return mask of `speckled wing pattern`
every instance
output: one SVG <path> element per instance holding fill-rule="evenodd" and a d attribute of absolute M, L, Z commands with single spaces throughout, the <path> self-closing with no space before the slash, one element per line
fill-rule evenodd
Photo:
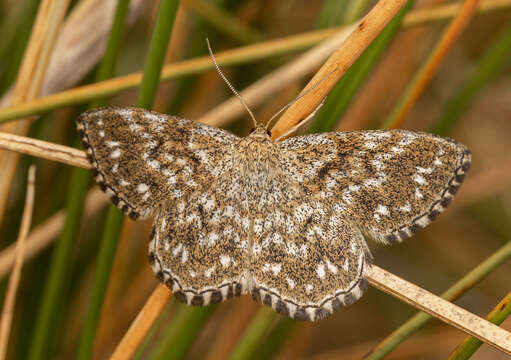
<path fill-rule="evenodd" d="M 239 193 L 239 187 L 232 185 L 239 182 L 239 175 L 224 168 L 225 172 L 217 179 L 203 188 L 175 201 L 166 202 L 163 209 L 156 216 L 149 246 L 149 261 L 158 278 L 170 288 L 177 299 L 190 305 L 207 305 L 221 302 L 232 297 L 241 295 L 245 268 L 247 267 L 247 254 L 250 223 L 249 219 L 247 203 L 242 200 L 243 195 Z M 232 161 L 226 161 L 224 166 L 232 166 Z"/>
<path fill-rule="evenodd" d="M 77 125 L 87 157 L 91 163 L 95 179 L 115 204 L 133 219 L 146 218 L 154 214 L 157 206 L 165 200 L 180 198 L 205 184 L 211 183 L 216 174 L 215 166 L 224 155 L 221 150 L 223 145 L 237 141 L 238 137 L 222 130 L 195 122 L 137 108 L 123 107 L 108 107 L 88 111 L 80 115 L 77 121 Z"/>
<path fill-rule="evenodd" d="M 254 240 L 250 254 L 249 273 L 253 284 L 251 292 L 253 298 L 271 307 L 277 312 L 299 320 L 320 320 L 332 314 L 334 310 L 353 303 L 361 297 L 367 288 L 367 281 L 364 276 L 367 266 L 371 264 L 372 259 L 361 232 L 344 214 L 336 213 L 329 204 L 315 200 L 306 194 L 282 168 L 273 179 L 269 179 L 269 191 L 263 193 L 259 207 L 253 213 L 254 222 L 253 227 Z M 283 155 L 280 165 L 284 165 L 288 159 Z"/>
<path fill-rule="evenodd" d="M 470 153 L 464 146 L 454 141 L 428 134 L 399 130 L 316 134 L 291 138 L 278 143 L 272 141 L 264 126 L 258 126 L 248 137 L 240 138 L 225 131 L 190 121 L 133 108 L 105 108 L 84 113 L 78 120 L 78 127 L 97 181 L 117 205 L 133 218 L 155 217 L 149 248 L 149 261 L 158 278 L 172 290 L 177 299 L 190 305 L 206 305 L 244 294 L 248 294 L 282 314 L 301 320 L 318 320 L 326 317 L 339 307 L 351 304 L 362 296 L 367 287 L 365 271 L 373 260 L 363 236 L 368 235 L 384 243 L 397 243 L 429 223 L 447 206 L 461 183 L 470 164 Z"/>
<path fill-rule="evenodd" d="M 471 157 L 468 149 L 463 145 L 453 140 L 425 133 L 402 130 L 375 130 L 338 133 L 328 133 L 290 138 L 279 145 L 280 151 L 289 157 L 288 170 L 313 198 L 332 205 L 337 213 L 342 213 L 356 224 L 364 233 L 377 240 L 387 244 L 399 242 L 409 237 L 435 219 L 449 204 L 462 182 L 470 166 Z"/>

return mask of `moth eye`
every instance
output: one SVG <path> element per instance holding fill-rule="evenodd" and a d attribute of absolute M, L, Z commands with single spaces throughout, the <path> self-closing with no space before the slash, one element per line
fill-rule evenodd
<path fill-rule="evenodd" d="M 251 128 L 251 131 L 250 129 L 249 134 L 253 133 L 255 130 L 255 128 Z"/>
<path fill-rule="evenodd" d="M 266 132 L 268 136 L 271 136 L 271 131 L 268 129 L 266 129 Z"/>

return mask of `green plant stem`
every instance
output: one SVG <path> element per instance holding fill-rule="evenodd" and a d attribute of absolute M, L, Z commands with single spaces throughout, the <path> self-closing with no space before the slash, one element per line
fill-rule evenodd
<path fill-rule="evenodd" d="M 119 0 L 114 17 L 110 34 L 104 56 L 96 73 L 95 82 L 103 81 L 112 78 L 115 73 L 115 68 L 122 44 L 125 32 L 126 22 L 129 12 L 129 8 L 131 0 Z M 107 98 L 99 98 L 90 103 L 90 108 L 94 108 L 104 106 L 107 102 Z"/>
<path fill-rule="evenodd" d="M 84 360 L 91 359 L 92 355 L 95 336 L 102 306 L 109 278 L 118 241 L 119 232 L 122 227 L 123 219 L 121 211 L 115 207 L 111 206 L 108 209 L 108 213 L 104 231 L 102 235 L 100 248 L 95 271 L 91 296 L 89 305 L 81 335 L 80 342 L 77 353 L 77 359 Z"/>
<path fill-rule="evenodd" d="M 142 82 L 137 101 L 137 107 L 151 109 L 154 103 L 155 98 L 161 75 L 161 72 L 171 35 L 175 18 L 179 4 L 179 0 L 161 0 L 157 18 L 152 35 L 147 57 L 145 62 Z M 113 255 L 113 251 L 122 227 L 124 218 L 122 212 L 117 209 L 114 205 L 110 205 L 107 220 L 102 239 L 102 242 L 108 242 L 112 243 L 109 248 L 105 252 L 105 258 Z"/>
<path fill-rule="evenodd" d="M 69 196 L 66 207 L 67 215 L 63 230 L 60 237 L 56 243 L 51 262 L 34 330 L 28 358 L 31 360 L 46 359 L 51 358 L 50 353 L 52 349 L 54 341 L 56 328 L 65 313 L 59 311 L 64 303 L 64 299 L 69 285 L 71 269 L 73 262 L 73 245 L 77 235 L 82 214 L 85 195 L 88 187 L 89 181 L 88 171 L 77 167 L 72 173 L 70 184 L 68 191 Z"/>
<path fill-rule="evenodd" d="M 324 0 L 321 10 L 316 23 L 316 28 L 321 29 L 330 27 L 338 25 L 347 6 L 350 0 Z"/>
<path fill-rule="evenodd" d="M 119 77 L 96 84 L 84 86 L 64 91 L 15 106 L 0 109 L 0 124 L 15 119 L 38 115 L 60 108 L 90 101 L 99 97 L 115 95 L 123 91 L 139 87 L 141 80 L 140 74 L 131 74 Z M 230 66 L 252 62 L 267 58 L 309 48 L 333 35 L 344 27 L 316 31 L 287 37 L 225 51 L 216 54 L 217 61 L 220 66 Z M 198 74 L 215 68 L 208 56 L 179 62 L 167 66 L 162 75 L 162 82 L 181 77 Z M 497 8 L 483 9 L 478 13 L 487 13 L 491 11 L 507 9 L 503 6 Z M 452 17 L 438 17 L 423 21 L 444 21 Z M 408 24 L 405 20 L 404 26 L 414 26 L 423 22 Z"/>
<path fill-rule="evenodd" d="M 253 355 L 258 347 L 262 345 L 262 341 L 270 326 L 278 317 L 277 313 L 266 307 L 262 307 L 256 314 L 248 327 L 238 342 L 230 357 L 230 360 L 241 360 L 250 359 Z"/>
<path fill-rule="evenodd" d="M 380 57 L 397 33 L 401 26 L 403 18 L 413 5 L 413 1 L 409 1 L 391 21 L 371 44 L 356 61 L 336 85 L 329 94 L 322 108 L 311 126 L 310 132 L 315 133 L 331 131 L 348 107 L 351 101 L 367 76 L 374 67 Z"/>
<path fill-rule="evenodd" d="M 108 211 L 107 220 L 100 244 L 99 253 L 95 270 L 91 294 L 90 301 L 80 336 L 80 341 L 77 351 L 77 359 L 84 360 L 91 359 L 93 351 L 94 341 L 108 281 L 110 275 L 118 239 L 115 232 L 122 227 L 122 216 L 118 216 L 111 212 L 120 212 L 117 208 L 110 207 Z M 97 71 L 95 78 L 96 81 L 102 81 L 112 77 L 114 75 L 116 60 L 118 57 L 124 34 L 126 20 L 129 12 L 130 0 L 119 0 L 112 26 L 112 27 L 104 57 Z M 107 101 L 106 98 L 100 98 L 91 103 L 89 107 L 93 108 L 105 105 Z"/>
<path fill-rule="evenodd" d="M 160 341 L 158 346 L 151 357 L 151 359 L 160 360 L 183 359 L 195 339 L 197 335 L 216 307 L 216 305 L 211 305 L 204 307 L 189 307 L 184 305 L 180 305 L 177 315 L 162 339 Z"/>
<path fill-rule="evenodd" d="M 186 5 L 199 14 L 217 30 L 234 39 L 241 43 L 246 44 L 252 43 L 264 40 L 265 36 L 261 33 L 239 20 L 239 19 L 220 7 L 213 4 L 209 1 L 201 0 L 190 0 L 185 3 Z"/>
<path fill-rule="evenodd" d="M 508 61 L 511 56 L 511 20 L 502 30 L 495 40 L 489 46 L 475 68 L 468 77 L 463 85 L 445 106 L 444 113 L 437 121 L 430 131 L 437 134 L 444 135 L 448 134 L 455 125 L 464 111 L 479 91 L 487 84 L 494 79 Z"/>
<path fill-rule="evenodd" d="M 281 347 L 284 343 L 289 337 L 292 333 L 295 327 L 298 322 L 297 321 L 287 317 L 282 317 L 284 318 L 280 318 L 276 325 L 272 328 L 264 340 L 264 346 L 259 347 L 258 351 L 256 351 L 256 355 L 252 358 L 261 359 L 270 359 L 274 358 Z"/>
<path fill-rule="evenodd" d="M 2 68 L 0 68 L 0 94 L 3 94 L 12 84 L 16 78 L 32 29 L 40 2 L 39 0 L 23 2 L 23 8 L 20 15 L 12 21 L 5 21 L 0 32 L 2 36 L 0 47 L 0 61 L 2 61 Z"/>
<path fill-rule="evenodd" d="M 343 14 L 342 19 L 342 24 L 349 24 L 355 21 L 362 16 L 362 15 L 367 8 L 370 0 L 350 0 Z"/>
<path fill-rule="evenodd" d="M 448 360 L 462 360 L 470 358 L 479 348 L 482 344 L 482 341 L 478 339 L 471 336 L 468 336 L 453 352 L 449 357 Z M 511 292 L 504 297 L 494 309 L 490 312 L 486 318 L 489 321 L 499 326 L 511 313 Z"/>
<path fill-rule="evenodd" d="M 161 75 L 161 72 L 165 58 L 179 4 L 180 0 L 161 0 L 158 15 L 152 36 L 148 51 L 148 55 L 144 65 L 143 77 L 137 101 L 137 107 L 152 109 Z"/>
<path fill-rule="evenodd" d="M 474 286 L 495 269 L 511 257 L 511 241 L 508 241 L 507 243 L 462 278 L 441 295 L 442 298 L 451 301 L 456 299 Z M 389 353 L 408 337 L 417 331 L 430 321 L 432 317 L 425 313 L 419 312 L 394 331 L 374 348 L 365 358 L 372 360 L 381 359 Z"/>

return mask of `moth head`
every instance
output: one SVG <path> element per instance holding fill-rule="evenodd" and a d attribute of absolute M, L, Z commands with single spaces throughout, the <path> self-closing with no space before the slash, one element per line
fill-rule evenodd
<path fill-rule="evenodd" d="M 256 127 L 251 129 L 248 135 L 252 138 L 261 138 L 266 140 L 271 138 L 271 131 L 266 128 L 263 124 L 257 124 L 257 126 Z"/>

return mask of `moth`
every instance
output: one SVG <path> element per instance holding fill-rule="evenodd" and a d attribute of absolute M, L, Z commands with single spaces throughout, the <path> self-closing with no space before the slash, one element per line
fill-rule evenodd
<path fill-rule="evenodd" d="M 340 307 L 352 304 L 361 297 L 367 287 L 365 272 L 373 260 L 363 235 L 385 244 L 399 243 L 430 223 L 448 206 L 468 171 L 471 159 L 469 149 L 456 141 L 425 133 L 402 130 L 335 132 L 292 137 L 281 141 L 273 141 L 267 128 L 259 123 L 247 137 L 241 138 L 224 130 L 172 116 L 131 107 L 108 107 L 85 112 L 78 119 L 78 129 L 97 182 L 123 212 L 134 220 L 155 217 L 149 247 L 149 261 L 158 279 L 169 287 L 177 299 L 190 305 L 207 305 L 245 294 L 294 319 L 315 321 L 327 317 Z"/>

